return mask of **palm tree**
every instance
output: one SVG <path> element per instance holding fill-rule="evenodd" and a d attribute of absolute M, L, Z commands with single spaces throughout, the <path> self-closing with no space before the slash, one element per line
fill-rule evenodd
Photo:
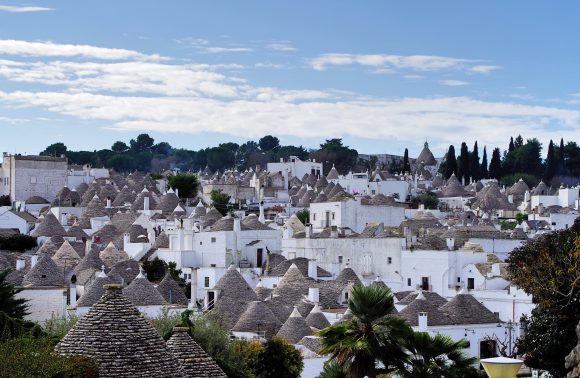
<path fill-rule="evenodd" d="M 405 340 L 404 344 L 409 354 L 407 362 L 402 367 L 397 370 L 399 376 L 405 378 L 447 377 L 449 378 L 478 377 L 477 373 L 473 366 L 477 359 L 468 357 L 464 354 L 462 349 L 468 347 L 468 342 L 464 339 L 454 342 L 449 336 L 441 335 L 430 336 L 427 332 L 415 332 Z"/>
<path fill-rule="evenodd" d="M 386 373 L 401 365 L 406 358 L 406 354 L 402 346 L 402 340 L 412 332 L 403 319 L 393 316 L 394 310 L 393 297 L 390 289 L 376 285 L 364 286 L 358 285 L 353 287 L 349 301 L 349 308 L 352 313 L 352 317 L 337 323 L 317 333 L 322 339 L 321 354 L 330 354 L 333 361 L 346 372 L 348 378 L 368 377 L 375 378 L 380 373 Z"/>

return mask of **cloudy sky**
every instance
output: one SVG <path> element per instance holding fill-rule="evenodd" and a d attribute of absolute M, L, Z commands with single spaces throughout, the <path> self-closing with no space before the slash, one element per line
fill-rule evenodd
<path fill-rule="evenodd" d="M 205 1 L 57 1 L 49 0 L 24 2 L 0 0 L 0 151 L 36 154 L 50 143 L 61 141 L 74 150 L 108 148 L 116 140 L 126 141 L 142 131 L 178 147 L 197 149 L 227 141 L 242 142 L 269 134 L 277 135 L 284 144 L 299 144 L 314 148 L 326 138 L 341 137 L 360 152 L 401 154 L 406 146 L 415 156 L 427 139 L 436 155 L 442 155 L 449 145 L 462 143 L 505 147 L 510 135 L 522 134 L 526 138 L 578 140 L 580 135 L 580 29 L 576 26 L 580 3 L 566 2 L 555 8 L 549 2 L 507 1 L 392 1 Z"/>

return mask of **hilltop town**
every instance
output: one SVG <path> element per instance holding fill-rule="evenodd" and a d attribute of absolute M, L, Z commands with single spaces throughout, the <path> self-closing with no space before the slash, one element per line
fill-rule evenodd
<path fill-rule="evenodd" d="M 323 340 L 327 328 L 345 322 L 354 315 L 348 303 L 362 286 L 393 292 L 391 315 L 416 332 L 448 336 L 453 342 L 463 342 L 462 352 L 473 362 L 496 356 L 514 357 L 522 353 L 517 344 L 537 304 L 527 287 L 520 287 L 509 262 L 513 251 L 522 250 L 535 241 L 574 228 L 580 205 L 580 187 L 566 184 L 568 176 L 555 188 L 558 164 L 547 161 L 543 166 L 557 165 L 545 183 L 540 177 L 533 187 L 526 182 L 535 173 L 523 175 L 510 185 L 488 173 L 494 168 L 476 159 L 477 172 L 465 173 L 468 165 L 459 157 L 459 169 L 451 167 L 451 156 L 435 157 L 426 142 L 417 158 L 396 155 L 362 156 L 367 162 L 349 167 L 337 154 L 335 162 L 289 156 L 243 169 L 211 170 L 186 171 L 174 164 L 161 171 L 117 170 L 70 163 L 66 151 L 60 155 L 45 152 L 39 156 L 4 154 L 0 175 L 0 191 L 6 203 L 0 209 L 0 270 L 7 271 L 5 282 L 16 287 L 15 297 L 26 302 L 26 313 L 21 320 L 43 326 L 60 321 L 72 327 L 54 349 L 61 355 L 81 355 L 96 361 L 97 368 L 110 375 L 226 376 L 227 366 L 199 346 L 181 322 L 166 343 L 151 325 L 161 318 L 216 319 L 232 339 L 263 343 L 280 337 L 297 351 L 303 365 L 302 377 L 317 376 L 332 356 Z M 111 335 L 133 342 L 110 356 Z M 131 350 L 144 347 L 138 360 L 131 359 Z M 557 160 L 551 144 L 548 158 Z M 401 167 L 400 172 L 380 168 Z"/>

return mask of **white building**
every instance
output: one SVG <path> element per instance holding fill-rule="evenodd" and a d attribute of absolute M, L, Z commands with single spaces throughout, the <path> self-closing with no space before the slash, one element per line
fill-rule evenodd
<path fill-rule="evenodd" d="M 283 175 L 285 171 L 289 176 L 293 176 L 297 177 L 301 179 L 305 175 L 313 174 L 316 176 L 323 176 L 323 164 L 320 162 L 316 162 L 316 160 L 308 161 L 303 161 L 295 156 L 290 156 L 288 160 L 284 161 L 281 157 L 280 162 L 268 163 L 267 166 L 267 172 L 278 172 Z"/>
<path fill-rule="evenodd" d="M 560 187 L 556 195 L 531 195 L 531 209 L 537 208 L 540 204 L 544 207 L 554 206 L 569 207 L 576 209 L 579 209 L 580 199 L 580 188 L 576 187 L 572 188 L 568 188 Z"/>
<path fill-rule="evenodd" d="M 44 198 L 51 202 L 54 199 L 58 191 L 67 185 L 68 179 L 67 159 L 63 157 L 37 156 L 11 155 L 4 152 L 3 159 L 0 171 L 0 195 L 9 195 L 12 201 L 24 201 L 30 197 L 37 196 Z"/>
<path fill-rule="evenodd" d="M 76 188 L 82 183 L 90 184 L 97 179 L 102 178 L 109 178 L 109 170 L 105 168 L 93 168 L 87 164 L 82 166 L 69 166 L 67 180 L 69 188 Z"/>

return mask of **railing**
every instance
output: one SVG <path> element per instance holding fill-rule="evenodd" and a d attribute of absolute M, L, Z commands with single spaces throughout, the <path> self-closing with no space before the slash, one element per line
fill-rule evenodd
<path fill-rule="evenodd" d="M 215 299 L 210 301 L 209 301 L 206 306 L 202 307 L 202 311 L 204 314 L 211 310 L 214 307 L 215 303 Z"/>

